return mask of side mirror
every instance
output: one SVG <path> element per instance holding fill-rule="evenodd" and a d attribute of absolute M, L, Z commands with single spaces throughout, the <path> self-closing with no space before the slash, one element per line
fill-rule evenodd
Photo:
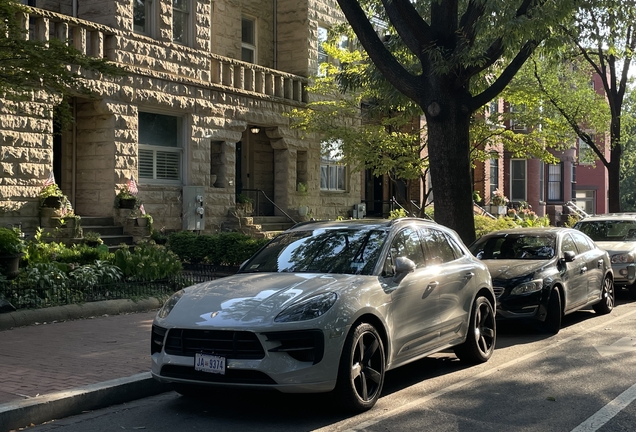
<path fill-rule="evenodd" d="M 563 253 L 563 258 L 564 262 L 573 262 L 575 259 L 575 253 L 571 251 L 567 251 Z"/>
<path fill-rule="evenodd" d="M 398 257 L 395 261 L 395 273 L 396 277 L 404 277 L 408 273 L 412 272 L 417 267 L 414 262 L 409 259 L 405 257 Z"/>

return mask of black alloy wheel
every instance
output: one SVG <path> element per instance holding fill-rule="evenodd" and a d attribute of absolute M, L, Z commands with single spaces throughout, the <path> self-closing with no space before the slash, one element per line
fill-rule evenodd
<path fill-rule="evenodd" d="M 593 305 L 594 311 L 598 314 L 606 314 L 610 313 L 613 309 L 615 304 L 615 294 L 613 280 L 608 275 L 604 279 L 603 284 L 601 288 L 601 300 L 597 303 Z"/>
<path fill-rule="evenodd" d="M 493 354 L 496 342 L 496 322 L 494 308 L 490 301 L 485 296 L 480 296 L 474 302 L 471 314 L 466 341 L 462 344 L 455 347 L 454 351 L 457 357 L 462 361 L 468 363 L 482 363 L 487 361 Z"/>
<path fill-rule="evenodd" d="M 374 327 L 367 323 L 360 323 L 347 337 L 341 358 L 336 389 L 340 402 L 346 409 L 358 412 L 366 411 L 374 406 L 382 390 L 385 372 L 385 354 L 382 340 Z"/>
<path fill-rule="evenodd" d="M 547 333 L 555 335 L 560 331 L 562 318 L 561 297 L 558 289 L 554 288 L 550 293 L 545 320 L 541 325 L 542 330 Z"/>

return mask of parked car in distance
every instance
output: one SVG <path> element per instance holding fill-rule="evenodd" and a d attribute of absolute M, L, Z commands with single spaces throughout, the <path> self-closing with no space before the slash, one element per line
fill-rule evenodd
<path fill-rule="evenodd" d="M 615 285 L 620 288 L 628 288 L 632 298 L 636 300 L 636 213 L 618 213 L 616 214 L 598 215 L 584 218 L 577 223 L 574 228 L 586 234 L 601 248 L 608 252 L 613 270 Z"/>
<path fill-rule="evenodd" d="M 567 228 L 520 228 L 493 232 L 483 236 L 470 246 L 471 253 L 486 263 L 490 271 L 497 300 L 497 319 L 528 319 L 536 321 L 544 331 L 554 334 L 560 332 L 562 316 L 591 305 L 598 314 L 606 314 L 612 311 L 615 298 L 612 269 L 607 252 L 597 247 L 589 237 L 576 230 Z"/>
<path fill-rule="evenodd" d="M 238 274 L 186 288 L 175 293 L 160 309 L 153 323 L 151 344 L 152 374 L 159 381 L 170 383 L 183 395 L 209 394 L 212 386 L 230 386 L 242 388 L 270 388 L 291 393 L 328 392 L 333 390 L 339 405 L 358 411 L 370 409 L 380 396 L 386 371 L 452 347 L 460 360 L 470 363 L 485 362 L 492 356 L 496 340 L 495 297 L 486 265 L 475 258 L 452 230 L 423 219 L 404 218 L 393 220 L 367 220 L 312 222 L 299 224 L 276 237 L 242 265 Z"/>

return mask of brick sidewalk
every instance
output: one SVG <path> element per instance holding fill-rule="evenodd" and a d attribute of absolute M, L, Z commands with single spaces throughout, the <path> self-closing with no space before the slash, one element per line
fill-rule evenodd
<path fill-rule="evenodd" d="M 126 377 L 150 370 L 150 343 L 151 323 L 157 311 L 151 311 L 68 321 L 49 324 L 35 325 L 0 331 L 0 404 L 54 392 L 67 390 L 80 386 L 102 382 L 113 379 Z"/>

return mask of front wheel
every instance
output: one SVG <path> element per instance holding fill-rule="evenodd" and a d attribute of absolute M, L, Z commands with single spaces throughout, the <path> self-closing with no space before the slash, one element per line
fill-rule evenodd
<path fill-rule="evenodd" d="M 496 339 L 496 324 L 494 308 L 491 303 L 486 297 L 480 296 L 475 301 L 471 312 L 466 341 L 462 344 L 455 347 L 454 351 L 456 355 L 461 361 L 469 363 L 481 363 L 485 362 L 491 357 L 494 350 Z"/>
<path fill-rule="evenodd" d="M 560 294 L 558 290 L 555 288 L 551 291 L 547 307 L 547 312 L 545 320 L 542 324 L 542 330 L 548 333 L 555 335 L 560 331 L 562 315 Z"/>
<path fill-rule="evenodd" d="M 614 285 L 612 279 L 609 277 L 605 277 L 603 284 L 601 288 L 601 300 L 593 306 L 594 311 L 598 314 L 608 314 L 613 310 L 615 302 L 615 298 Z"/>
<path fill-rule="evenodd" d="M 339 367 L 337 383 L 335 391 L 342 406 L 346 409 L 358 412 L 366 411 L 374 406 L 378 399 L 383 386 L 385 371 L 385 356 L 383 344 L 378 332 L 373 326 L 367 323 L 361 323 L 354 330 L 350 332 L 344 345 Z"/>

